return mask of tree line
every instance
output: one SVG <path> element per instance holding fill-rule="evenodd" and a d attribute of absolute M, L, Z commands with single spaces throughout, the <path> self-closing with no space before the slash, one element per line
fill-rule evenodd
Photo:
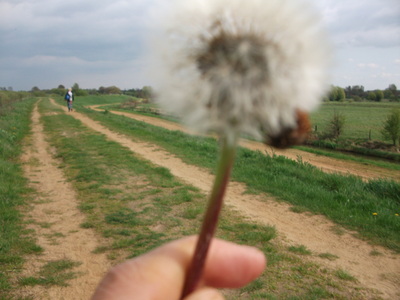
<path fill-rule="evenodd" d="M 349 86 L 345 88 L 342 88 L 338 86 L 332 86 L 324 101 L 341 101 L 350 100 L 358 102 L 367 100 L 379 102 L 385 99 L 389 101 L 400 101 L 400 92 L 397 88 L 395 84 L 391 84 L 384 90 L 380 90 L 378 89 L 370 91 L 365 91 L 363 86 L 359 85 Z"/>
<path fill-rule="evenodd" d="M 107 87 L 101 86 L 97 89 L 82 89 L 77 82 L 71 87 L 75 96 L 80 97 L 78 96 L 101 95 L 127 95 L 138 98 L 147 99 L 151 99 L 152 95 L 152 88 L 149 86 L 145 86 L 141 88 L 136 88 L 125 90 L 120 89 L 116 86 L 109 86 Z M 38 97 L 45 96 L 50 94 L 63 96 L 66 92 L 69 87 L 65 87 L 64 85 L 60 84 L 57 88 L 42 90 L 35 85 L 30 91 L 33 95 Z"/>
<path fill-rule="evenodd" d="M 364 101 L 374 101 L 379 102 L 384 100 L 391 101 L 400 101 L 400 92 L 395 84 L 390 84 L 385 90 L 378 90 L 380 89 L 366 91 L 362 85 L 358 85 L 348 86 L 344 88 L 332 85 L 330 90 L 324 99 L 324 101 L 342 101 L 349 100 L 357 102 Z M 107 87 L 101 86 L 97 89 L 84 89 L 80 88 L 79 84 L 76 83 L 72 86 L 75 96 L 99 95 L 122 94 L 129 95 L 133 97 L 147 99 L 151 99 L 152 95 L 152 88 L 149 86 L 144 86 L 141 88 L 135 88 L 123 90 L 116 86 L 109 86 Z M 61 84 L 57 87 L 49 90 L 41 90 L 36 86 L 32 88 L 30 92 L 37 96 L 48 94 L 52 94 L 63 95 L 66 91 L 67 87 Z M 0 87 L 0 90 L 7 91 L 12 91 L 13 87 Z"/>

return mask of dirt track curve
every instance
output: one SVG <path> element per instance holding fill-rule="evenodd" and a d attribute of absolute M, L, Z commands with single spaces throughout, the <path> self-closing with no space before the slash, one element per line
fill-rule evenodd
<path fill-rule="evenodd" d="M 333 173 L 350 174 L 360 177 L 367 180 L 377 178 L 390 178 L 397 181 L 400 181 L 400 172 L 396 171 L 392 171 L 387 169 L 369 165 L 364 165 L 359 163 L 331 158 L 310 153 L 292 148 L 283 150 L 269 147 L 262 143 L 248 140 L 241 140 L 240 145 L 252 150 L 258 150 L 262 152 L 266 152 L 270 155 L 274 154 L 281 155 L 293 160 L 297 160 L 301 156 L 302 161 L 315 166 L 325 172 Z M 176 130 L 188 133 L 192 133 L 191 131 L 179 124 L 158 118 L 119 111 L 109 111 L 113 113 L 131 118 L 171 130 Z M 89 108 L 100 111 L 104 110 L 97 108 L 102 105 L 94 105 Z"/>
<path fill-rule="evenodd" d="M 226 198 L 226 204 L 251 221 L 275 226 L 282 241 L 291 245 L 304 245 L 315 254 L 328 253 L 338 256 L 338 260 L 330 261 L 321 259 L 316 256 L 312 259 L 320 264 L 332 268 L 345 270 L 357 278 L 364 287 L 376 289 L 384 299 L 400 299 L 400 262 L 399 255 L 379 246 L 373 246 L 364 241 L 355 238 L 352 233 L 344 230 L 344 234 L 339 236 L 331 231 L 336 225 L 322 216 L 312 216 L 292 212 L 289 205 L 279 202 L 267 196 L 257 196 L 245 194 L 246 185 L 236 182 L 230 182 Z M 73 112 L 69 114 L 81 121 L 84 125 L 102 134 L 128 148 L 132 151 L 155 164 L 168 168 L 172 174 L 181 180 L 198 188 L 205 193 L 209 194 L 209 189 L 214 177 L 206 170 L 184 163 L 172 154 L 153 144 L 141 142 L 135 142 L 123 135 L 112 131 L 86 116 L 78 112 Z M 53 193 L 50 199 L 56 203 L 67 202 L 76 209 L 69 207 L 70 214 L 79 216 L 76 202 L 73 195 L 67 200 L 58 199 L 63 193 Z M 98 274 L 103 273 L 109 264 L 98 259 L 94 263 L 90 263 L 82 269 L 87 274 L 88 270 L 96 270 L 96 264 L 104 264 Z M 75 283 L 70 282 L 74 290 L 85 289 L 84 283 L 92 277 L 84 274 Z M 82 241 L 95 241 L 93 233 L 78 228 L 76 234 L 92 234 L 91 238 L 87 237 Z M 39 186 L 50 186 L 46 180 L 33 179 L 37 181 Z M 371 251 L 378 251 L 383 254 L 379 256 L 370 256 Z M 49 299 L 86 299 L 84 298 L 54 297 Z M 33 218 L 40 215 L 40 204 L 38 204 L 38 213 L 32 212 Z M 37 121 L 33 120 L 33 127 L 41 131 Z M 65 184 L 63 177 L 58 177 L 52 185 L 59 181 Z M 63 252 L 65 256 L 76 250 L 68 249 Z M 92 246 L 88 245 L 83 251 L 90 253 Z M 42 144 L 34 147 L 45 148 L 49 145 Z M 45 163 L 51 165 L 56 165 L 55 160 Z M 33 140 L 39 140 L 40 136 L 34 134 Z M 34 118 L 40 118 L 35 110 Z M 72 260 L 83 261 L 79 258 L 75 259 L 70 255 Z M 81 221 L 75 222 L 77 228 Z M 49 249 L 50 245 L 45 245 L 45 249 Z M 97 282 L 96 273 L 93 280 Z M 92 287 L 88 283 L 85 288 Z M 74 240 L 73 245 L 79 244 Z M 52 193 L 45 190 L 44 193 Z M 69 232 L 75 232 L 73 228 Z M 58 105 L 53 101 L 53 105 Z"/>

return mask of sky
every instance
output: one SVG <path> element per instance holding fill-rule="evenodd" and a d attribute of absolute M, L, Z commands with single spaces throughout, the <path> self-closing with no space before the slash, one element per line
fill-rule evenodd
<path fill-rule="evenodd" d="M 34 87 L 45 89 L 57 88 L 60 84 L 68 87 L 77 82 L 81 88 L 87 89 L 112 86 L 114 85 L 122 89 L 139 88 L 151 84 L 151 78 L 144 76 L 146 67 L 143 57 L 146 53 L 145 39 L 149 24 L 149 16 L 157 5 L 168 0 L 28 0 L 0 0 L 0 87 L 10 87 L 14 90 L 30 90 Z M 400 0 L 311 0 L 321 14 L 323 23 L 332 42 L 334 57 L 334 62 L 330 72 L 332 84 L 342 87 L 361 85 L 367 90 L 384 89 L 394 83 L 400 90 Z"/>

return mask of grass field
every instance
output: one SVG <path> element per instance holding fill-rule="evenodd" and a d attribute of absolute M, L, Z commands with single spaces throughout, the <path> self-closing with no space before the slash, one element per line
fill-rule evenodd
<path fill-rule="evenodd" d="M 75 100 L 74 104 L 81 105 L 86 105 L 84 106 L 91 105 L 112 104 L 120 103 L 132 98 L 132 97 L 121 95 L 106 95 L 102 96 L 90 96 L 76 97 Z"/>
<path fill-rule="evenodd" d="M 317 133 L 323 133 L 327 131 L 330 122 L 335 112 L 344 116 L 345 120 L 344 131 L 341 137 L 343 139 L 366 140 L 370 138 L 373 140 L 383 140 L 381 132 L 384 121 L 393 109 L 400 109 L 400 103 L 392 102 L 324 102 L 317 111 L 313 112 L 310 116 L 311 121 L 314 129 L 317 129 Z M 90 96 L 86 97 L 80 97 L 78 101 L 84 105 L 91 105 L 100 104 L 109 105 L 109 108 L 116 109 L 120 109 L 118 104 L 127 100 L 130 97 L 122 96 Z M 157 108 L 157 105 L 153 103 L 139 105 L 143 107 Z"/>
<path fill-rule="evenodd" d="M 316 128 L 318 133 L 326 132 L 329 124 L 335 112 L 342 114 L 345 118 L 344 132 L 341 138 L 345 139 L 366 140 L 370 138 L 373 140 L 383 140 L 381 133 L 385 119 L 390 114 L 393 109 L 400 109 L 400 103 L 394 102 L 324 102 L 317 111 L 313 112 L 310 117 L 314 129 Z M 84 105 L 101 104 L 114 104 L 109 107 L 115 109 L 119 108 L 118 104 L 128 98 L 124 96 L 99 97 L 94 96 L 92 97 L 85 97 L 79 98 L 79 102 Z M 157 104 L 151 103 L 149 104 L 142 104 L 140 106 L 156 108 Z"/>
<path fill-rule="evenodd" d="M 87 221 L 81 226 L 95 229 L 108 239 L 109 243 L 99 247 L 97 251 L 107 253 L 109 258 L 117 260 L 125 256 L 131 257 L 142 253 L 167 241 L 184 235 L 196 233 L 201 219 L 206 197 L 193 188 L 176 181 L 167 169 L 156 167 L 136 157 L 119 144 L 108 141 L 101 135 L 88 130 L 70 116 L 49 116 L 43 118 L 46 130 L 64 165 L 66 174 L 72 181 L 78 191 L 82 209 L 87 215 Z M 218 231 L 218 237 L 256 246 L 264 251 L 268 259 L 268 271 L 258 280 L 237 292 L 229 294 L 231 299 L 319 299 L 328 298 L 337 299 L 356 298 L 363 299 L 357 288 L 351 288 L 357 281 L 343 270 L 330 271 L 306 260 L 304 257 L 315 255 L 299 244 L 300 251 L 274 243 L 275 231 L 273 227 L 249 224 L 229 210 L 225 210 Z M 217 145 L 213 139 L 199 139 L 176 132 L 172 133 L 162 129 L 109 114 L 97 113 L 79 108 L 108 127 L 129 135 L 136 140 L 146 140 L 146 136 L 152 135 L 151 141 L 162 140 L 163 145 L 170 144 L 176 154 L 192 162 L 213 164 L 217 154 Z M 44 113 L 53 108 L 45 103 L 40 107 Z M 67 123 L 71 134 L 65 135 L 64 129 Z M 242 159 L 247 160 L 248 153 L 244 153 Z M 208 155 L 201 159 L 207 151 Z M 182 152 L 176 151 L 179 147 Z"/>
<path fill-rule="evenodd" d="M 357 102 L 346 102 L 342 103 L 338 102 L 323 103 L 317 112 L 311 114 L 311 120 L 314 127 L 317 126 L 317 132 L 323 132 L 327 130 L 327 127 L 335 112 L 342 114 L 345 118 L 344 132 L 341 138 L 354 139 L 368 139 L 371 131 L 371 139 L 376 140 L 382 140 L 381 130 L 382 130 L 384 121 L 393 109 L 400 109 L 400 103 L 395 103 Z"/>
<path fill-rule="evenodd" d="M 387 147 L 390 147 L 392 141 L 384 141 L 381 132 L 384 122 L 388 114 L 394 109 L 400 109 L 400 103 L 352 102 L 329 102 L 322 104 L 320 108 L 310 116 L 313 128 L 318 136 L 323 136 L 329 132 L 329 125 L 335 113 L 339 113 L 345 117 L 344 133 L 336 141 L 322 140 L 311 142 L 309 146 L 296 147 L 304 151 L 345 160 L 356 161 L 360 163 L 373 165 L 400 170 L 400 154 L 393 152 L 389 152 L 385 150 L 358 145 L 368 141 L 381 143 L 385 142 Z M 110 104 L 104 103 L 103 108 L 107 110 L 111 110 L 128 111 L 160 118 L 175 122 L 180 122 L 177 117 L 167 114 L 155 114 L 150 112 L 146 112 L 146 108 L 157 109 L 156 103 L 141 104 L 137 107 L 121 107 L 120 103 L 114 101 Z M 121 97 L 123 103 L 125 99 Z M 86 100 L 82 99 L 83 104 Z"/>
<path fill-rule="evenodd" d="M 196 189 L 176 180 L 167 169 L 155 166 L 137 156 L 122 146 L 87 128 L 71 116 L 61 113 L 59 108 L 44 99 L 39 106 L 46 134 L 59 160 L 67 180 L 72 183 L 77 193 L 81 211 L 86 215 L 86 221 L 81 224 L 82 229 L 91 228 L 106 238 L 96 251 L 106 253 L 109 259 L 117 261 L 140 254 L 165 242 L 186 235 L 196 233 L 200 223 L 206 197 Z M 382 180 L 365 183 L 356 177 L 324 174 L 315 168 L 300 161 L 294 162 L 281 157 L 270 157 L 245 149 L 240 149 L 233 174 L 235 180 L 245 182 L 252 193 L 270 193 L 282 200 L 293 204 L 295 209 L 300 212 L 308 211 L 325 214 L 337 223 L 357 231 L 366 239 L 400 252 L 400 219 L 395 214 L 400 212 L 399 184 Z M 227 292 L 228 299 L 363 299 L 363 294 L 355 278 L 342 269 L 330 270 L 311 262 L 306 258 L 315 256 L 334 261 L 335 255 L 328 253 L 313 253 L 304 245 L 285 247 L 275 241 L 276 232 L 273 227 L 250 224 L 228 209 L 224 211 L 218 232 L 218 237 L 256 246 L 264 252 L 268 259 L 268 268 L 263 276 L 248 286 L 236 292 Z M 21 142 L 29 133 L 29 114 L 36 98 L 25 102 L 16 102 L 14 110 L 0 118 L 0 220 L 1 224 L 0 249 L 0 299 L 9 299 L 22 283 L 14 280 L 23 265 L 26 254 L 39 253 L 43 250 L 36 245 L 34 232 L 26 232 L 20 211 L 29 200 L 31 194 L 22 173 L 18 156 L 22 152 Z M 88 97 L 77 100 L 75 104 L 78 110 L 114 130 L 125 134 L 135 140 L 146 141 L 157 144 L 191 164 L 198 165 L 213 171 L 218 152 L 218 145 L 214 139 L 193 137 L 179 132 L 173 132 L 115 115 L 86 109 L 82 105 L 116 103 L 124 98 L 116 97 Z M 50 280 L 43 279 L 29 284 L 41 284 Z M 52 273 L 39 275 L 51 277 Z M 66 104 L 59 98 L 59 104 Z"/>
<path fill-rule="evenodd" d="M 335 174 L 327 174 L 310 165 L 292 161 L 283 157 L 268 157 L 261 153 L 240 148 L 233 173 L 233 179 L 246 183 L 250 190 L 256 193 L 266 192 L 297 206 L 302 210 L 306 209 L 315 213 L 326 215 L 334 221 L 347 227 L 358 231 L 365 237 L 400 252 L 400 237 L 398 233 L 400 229 L 400 219 L 396 215 L 400 210 L 400 184 L 394 182 L 381 180 L 367 183 L 353 176 L 343 176 Z M 185 162 L 208 168 L 212 171 L 216 163 L 218 148 L 217 142 L 212 138 L 200 138 L 173 131 L 167 130 L 119 116 L 97 112 L 81 107 L 80 109 L 96 120 L 115 130 L 130 136 L 151 142 L 159 145 L 182 158 Z M 379 213 L 377 216 L 371 215 L 375 212 Z"/>

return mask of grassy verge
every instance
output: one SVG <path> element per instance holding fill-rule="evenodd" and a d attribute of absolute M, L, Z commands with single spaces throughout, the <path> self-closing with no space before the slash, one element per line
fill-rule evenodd
<path fill-rule="evenodd" d="M 400 170 L 400 164 L 393 162 L 389 162 L 386 160 L 378 158 L 374 159 L 363 157 L 359 155 L 351 155 L 338 151 L 323 149 L 304 146 L 297 146 L 294 148 L 304 151 L 318 155 L 344 160 L 351 161 L 366 165 L 371 165 L 392 170 Z"/>
<path fill-rule="evenodd" d="M 106 95 L 102 96 L 90 96 L 76 97 L 74 103 L 74 104 L 81 105 L 100 105 L 105 104 L 103 105 L 119 103 L 126 101 L 128 99 L 132 98 L 132 97 L 124 95 Z M 62 101 L 65 103 L 64 99 Z"/>
<path fill-rule="evenodd" d="M 323 214 L 333 221 L 350 229 L 358 231 L 361 237 L 394 250 L 400 253 L 400 216 L 400 184 L 392 181 L 376 180 L 367 183 L 354 176 L 343 176 L 335 174 L 327 174 L 310 165 L 300 161 L 296 162 L 282 157 L 270 157 L 263 154 L 246 149 L 239 149 L 233 176 L 235 180 L 246 183 L 252 193 L 269 193 L 296 206 L 295 211 L 303 211 L 307 210 L 317 214 Z M 128 118 L 89 110 L 82 107 L 81 110 L 93 118 L 118 131 L 137 139 L 145 140 L 159 145 L 182 158 L 185 162 L 208 168 L 212 171 L 216 161 L 218 145 L 213 138 L 201 138 L 188 135 L 181 132 L 162 129 L 142 122 L 138 122 Z"/>
<path fill-rule="evenodd" d="M 70 115 L 63 114 L 57 115 L 47 114 L 43 118 L 46 132 L 62 163 L 62 167 L 67 177 L 77 190 L 81 209 L 87 216 L 86 221 L 81 225 L 83 229 L 91 228 L 102 234 L 105 239 L 96 251 L 106 253 L 109 258 L 118 261 L 127 257 L 136 256 L 172 239 L 197 232 L 205 206 L 206 197 L 193 187 L 185 185 L 175 179 L 167 169 L 158 167 L 137 157 L 129 150 L 114 142 L 106 140 L 104 136 L 87 129 Z M 252 284 L 238 291 L 225 291 L 228 299 L 364 299 L 356 281 L 338 277 L 339 270 L 330 271 L 307 260 L 305 256 L 320 255 L 316 253 L 295 252 L 277 243 L 274 239 L 276 233 L 273 227 L 250 224 L 228 209 L 224 209 L 217 236 L 225 239 L 259 247 L 268 257 L 268 268 L 264 275 Z M 47 101 L 39 106 L 42 113 L 54 109 Z M 121 119 L 110 116 L 117 124 Z M 98 114 L 102 120 L 104 114 Z"/>
<path fill-rule="evenodd" d="M 23 176 L 23 172 L 20 164 L 18 158 L 22 150 L 22 141 L 29 133 L 30 115 L 35 99 L 28 99 L 23 101 L 11 103 L 7 109 L 7 114 L 0 114 L 0 299 L 7 299 L 10 291 L 14 288 L 12 280 L 22 267 L 25 255 L 35 253 L 39 253 L 43 250 L 36 245 L 33 238 L 28 235 L 32 234 L 24 228 L 22 217 L 19 209 L 25 204 L 26 197 L 28 197 L 29 191 L 26 180 Z"/>
<path fill-rule="evenodd" d="M 397 153 L 386 152 L 363 148 L 356 151 L 353 149 L 354 154 L 348 153 L 347 155 L 345 151 L 338 150 L 334 151 L 330 151 L 328 147 L 308 147 L 304 146 L 302 147 L 294 147 L 300 150 L 311 153 L 344 160 L 352 161 L 368 165 L 381 167 L 393 170 L 400 170 L 400 166 L 397 162 L 399 159 Z M 144 112 L 133 109 L 121 108 L 120 103 L 116 102 L 114 98 L 109 99 L 111 103 L 107 102 L 106 98 L 102 98 L 102 102 L 97 102 L 105 104 L 98 108 L 100 108 L 108 111 L 111 110 L 133 113 L 163 119 L 174 122 L 178 122 L 179 120 L 171 116 L 166 116 L 158 114 Z M 91 98 L 89 102 L 86 104 L 86 99 L 82 99 L 81 104 L 85 105 L 91 105 L 95 104 L 95 98 Z M 383 122 L 384 118 L 383 117 L 377 121 Z M 387 108 L 383 103 L 382 106 Z M 325 115 L 327 113 L 319 113 Z M 391 110 L 384 110 L 388 112 Z"/>

